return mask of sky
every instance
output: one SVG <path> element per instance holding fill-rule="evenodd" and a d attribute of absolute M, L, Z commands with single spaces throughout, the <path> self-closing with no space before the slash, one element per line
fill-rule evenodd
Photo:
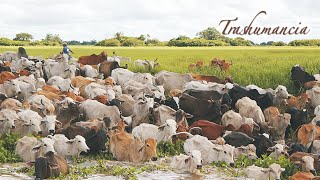
<path fill-rule="evenodd" d="M 64 40 L 100 40 L 113 37 L 116 32 L 122 32 L 128 36 L 138 36 L 142 34 L 149 34 L 152 38 L 156 38 L 163 41 L 178 37 L 180 35 L 185 35 L 191 37 L 195 37 L 197 33 L 209 27 L 216 27 L 221 33 L 225 24 L 219 26 L 219 22 L 224 19 L 233 19 L 238 17 L 237 21 L 232 23 L 231 25 L 244 27 L 248 25 L 259 11 L 266 11 L 268 15 L 261 15 L 254 21 L 253 26 L 263 26 L 267 27 L 284 26 L 290 27 L 295 26 L 303 27 L 307 25 L 310 32 L 306 35 L 247 35 L 241 36 L 229 35 L 226 37 L 242 37 L 257 43 L 268 41 L 280 41 L 289 42 L 296 39 L 310 39 L 319 38 L 320 30 L 320 11 L 318 10 L 320 6 L 320 1 L 314 0 L 243 0 L 239 1 L 231 0 L 122 0 L 79 0 L 75 1 L 69 0 L 0 0 L 1 7 L 0 16 L 0 37 L 14 38 L 16 33 L 25 32 L 32 34 L 36 40 L 44 38 L 47 33 L 58 34 Z"/>

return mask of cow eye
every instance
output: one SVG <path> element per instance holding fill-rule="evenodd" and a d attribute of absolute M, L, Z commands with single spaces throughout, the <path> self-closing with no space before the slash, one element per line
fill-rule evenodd
<path fill-rule="evenodd" d="M 191 156 L 192 158 L 194 157 L 192 156 Z"/>
<path fill-rule="evenodd" d="M 147 144 L 148 147 L 151 147 L 149 146 L 151 145 Z"/>
<path fill-rule="evenodd" d="M 44 146 L 47 146 L 45 143 Z"/>
<path fill-rule="evenodd" d="M 82 141 L 77 141 L 80 143 Z"/>
<path fill-rule="evenodd" d="M 34 125 L 36 124 L 31 124 Z"/>
<path fill-rule="evenodd" d="M 224 151 L 225 154 L 228 152 Z"/>

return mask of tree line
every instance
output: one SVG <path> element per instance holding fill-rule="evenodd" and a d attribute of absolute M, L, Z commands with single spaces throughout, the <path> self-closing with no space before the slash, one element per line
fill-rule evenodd
<path fill-rule="evenodd" d="M 151 38 L 149 34 L 143 35 L 143 34 L 138 37 L 134 37 L 126 36 L 121 32 L 115 33 L 113 38 L 105 39 L 97 42 L 96 40 L 86 41 L 81 42 L 76 40 L 68 41 L 64 41 L 60 38 L 59 34 L 47 34 L 43 39 L 39 40 L 35 40 L 31 34 L 23 32 L 16 34 L 15 38 L 11 39 L 3 37 L 0 38 L 0 46 L 28 46 L 26 45 L 35 46 L 56 46 L 60 45 L 64 42 L 70 45 L 84 45 L 107 46 L 175 46 L 179 47 L 194 46 L 320 46 L 320 39 L 295 40 L 287 43 L 280 41 L 272 41 L 264 42 L 257 44 L 249 40 L 240 37 L 232 38 L 227 37 L 221 34 L 215 27 L 210 27 L 206 29 L 197 33 L 195 37 L 191 38 L 184 35 L 181 35 L 168 41 L 161 41 L 155 38 Z"/>

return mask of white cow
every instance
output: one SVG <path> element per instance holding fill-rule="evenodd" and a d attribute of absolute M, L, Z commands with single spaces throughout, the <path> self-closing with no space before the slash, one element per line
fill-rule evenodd
<path fill-rule="evenodd" d="M 284 167 L 283 169 L 279 164 L 272 163 L 268 168 L 262 168 L 254 165 L 250 166 L 249 166 L 245 169 L 246 175 L 247 178 L 251 178 L 255 179 L 257 178 L 263 180 L 269 180 L 271 179 L 280 180 L 281 172 L 285 171 Z"/>
<path fill-rule="evenodd" d="M 308 96 L 311 100 L 311 104 L 313 108 L 314 106 L 314 108 L 318 106 L 319 104 L 320 106 L 320 87 L 316 86 L 311 89 L 306 91 L 306 92 Z"/>
<path fill-rule="evenodd" d="M 189 74 L 181 74 L 173 72 L 168 72 L 170 71 L 163 70 L 156 74 L 155 73 L 156 83 L 159 85 L 163 85 L 165 90 L 166 91 L 168 92 L 173 89 L 178 89 L 182 90 L 185 84 L 186 83 L 191 81 L 194 80 L 192 76 Z"/>
<path fill-rule="evenodd" d="M 36 158 L 40 156 L 44 156 L 46 153 L 51 152 L 55 153 L 55 151 L 53 145 L 54 143 L 52 139 L 48 138 L 42 138 L 42 139 L 38 141 L 35 137 L 30 137 L 24 136 L 24 137 L 18 140 L 17 143 L 15 151 L 25 162 L 35 162 Z"/>
<path fill-rule="evenodd" d="M 27 100 L 27 102 L 31 105 L 31 109 L 37 112 L 43 117 L 46 115 L 53 115 L 55 111 L 55 108 L 51 100 L 47 98 L 43 95 L 33 94 L 35 95 L 30 96 Z"/>
<path fill-rule="evenodd" d="M 220 145 L 214 144 L 205 137 L 198 135 L 194 135 L 194 136 L 189 133 L 185 133 L 189 135 L 189 138 L 185 141 L 184 146 L 184 151 L 187 153 L 192 151 L 193 150 L 199 150 L 201 153 L 203 161 L 204 159 L 204 164 L 208 164 L 214 162 L 225 162 L 231 165 L 232 166 L 234 166 L 234 160 L 233 156 L 234 152 L 234 147 L 227 144 L 225 145 Z"/>
<path fill-rule="evenodd" d="M 79 92 L 79 88 L 76 88 L 72 86 L 71 81 L 70 79 L 65 79 L 60 76 L 54 76 L 50 78 L 47 83 L 49 85 L 54 85 L 58 87 L 61 91 L 70 92 L 78 93 Z"/>
<path fill-rule="evenodd" d="M 148 98 L 143 94 L 144 95 L 139 95 L 137 100 L 134 102 L 133 109 L 133 114 L 134 116 L 132 122 L 132 128 L 136 127 L 137 126 L 142 123 L 149 123 L 149 115 L 151 115 L 153 109 L 154 103 L 154 99 L 152 98 Z"/>
<path fill-rule="evenodd" d="M 151 70 L 155 68 L 156 66 L 160 66 L 160 65 L 157 61 L 157 59 L 153 61 L 151 60 L 146 60 L 136 59 L 138 60 L 134 61 L 134 65 L 137 66 L 143 67 L 144 68 L 150 71 Z"/>
<path fill-rule="evenodd" d="M 87 152 L 89 149 L 87 145 L 86 146 L 85 138 L 79 135 L 76 135 L 74 139 L 70 139 L 70 141 L 65 135 L 61 134 L 57 134 L 52 137 L 52 138 L 54 142 L 54 148 L 58 154 L 62 155 L 63 156 L 75 156 L 79 157 L 80 153 L 83 152 Z"/>
<path fill-rule="evenodd" d="M 100 118 L 102 119 L 105 117 L 110 117 L 114 125 L 120 122 L 120 113 L 119 109 L 115 106 L 107 106 L 95 100 L 91 100 L 89 99 L 84 101 L 79 105 L 79 109 L 82 114 L 84 114 L 85 119 L 87 120 Z"/>
<path fill-rule="evenodd" d="M 165 124 L 160 125 L 162 126 L 158 126 L 151 124 L 143 123 L 133 128 L 132 133 L 134 137 L 140 139 L 143 143 L 146 139 L 151 138 L 155 139 L 158 143 L 162 141 L 168 141 L 171 139 L 172 135 L 176 134 L 177 125 L 176 121 L 172 119 L 168 119 Z"/>
<path fill-rule="evenodd" d="M 21 90 L 21 94 L 18 95 L 18 99 L 19 99 L 23 101 L 27 100 L 30 96 L 36 92 L 36 88 L 35 88 L 34 84 L 30 84 L 25 82 L 19 81 L 18 82 L 19 87 Z"/>
<path fill-rule="evenodd" d="M 188 155 L 181 154 L 178 156 L 174 156 L 171 163 L 171 167 L 172 167 L 175 169 L 177 169 L 190 172 L 190 173 L 194 173 L 198 174 L 201 172 L 199 171 L 202 167 L 202 163 L 201 152 L 197 150 L 192 150 L 192 151 L 188 153 Z"/>
<path fill-rule="evenodd" d="M 26 58 L 22 57 L 21 59 L 17 60 L 13 60 L 11 63 L 11 69 L 15 72 L 22 70 L 26 68 L 29 68 L 35 65 L 36 64 L 32 61 L 31 61 Z"/>
<path fill-rule="evenodd" d="M 81 68 L 82 72 L 83 70 L 84 72 L 85 77 L 96 78 L 103 79 L 103 74 L 98 73 L 98 70 L 94 68 L 90 65 L 85 65 Z"/>
<path fill-rule="evenodd" d="M 285 150 L 285 146 L 281 144 L 277 144 L 272 147 L 270 147 L 266 150 L 268 151 L 272 151 L 272 152 L 269 156 L 269 157 L 273 157 L 274 159 L 278 160 L 281 155 L 284 155 L 288 157 L 289 156 L 287 152 Z"/>
<path fill-rule="evenodd" d="M 2 59 L 3 61 L 7 61 L 12 62 L 10 61 L 17 60 L 18 59 L 18 55 L 17 52 L 9 51 L 7 51 L 2 54 Z"/>
<path fill-rule="evenodd" d="M 44 136 L 46 136 L 50 134 L 51 134 L 51 135 L 55 133 L 55 130 L 56 124 L 62 124 L 61 122 L 56 119 L 57 118 L 56 115 L 46 115 L 46 116 L 42 118 L 41 122 L 41 126 L 40 126 Z"/>
<path fill-rule="evenodd" d="M 250 144 L 246 146 L 241 146 L 234 149 L 234 158 L 238 158 L 240 155 L 244 155 L 249 159 L 256 159 L 258 158 L 256 154 L 256 149 L 255 145 L 251 144 Z"/>
<path fill-rule="evenodd" d="M 49 59 L 49 60 L 46 61 L 46 65 L 44 67 L 44 71 L 48 79 L 49 79 L 53 76 L 60 76 L 63 78 L 69 78 L 71 79 L 75 77 L 75 74 L 77 69 L 75 65 L 69 65 L 68 63 L 64 62 L 58 62 Z"/>
<path fill-rule="evenodd" d="M 117 83 L 118 84 L 122 86 L 124 83 L 129 81 L 134 74 L 135 73 L 127 69 L 119 68 L 117 68 L 113 70 L 112 69 L 111 76 Z"/>
<path fill-rule="evenodd" d="M 229 126 L 227 125 L 231 124 L 237 129 L 239 129 L 242 124 L 247 124 L 253 126 L 251 127 L 257 126 L 255 127 L 259 127 L 255 121 L 251 118 L 242 117 L 239 113 L 234 112 L 233 110 L 229 110 L 222 116 L 221 121 L 222 125 L 225 126 Z"/>
<path fill-rule="evenodd" d="M 233 88 L 233 84 L 230 83 L 222 84 L 210 82 L 207 83 L 206 81 L 205 83 L 198 81 L 190 81 L 192 82 L 187 82 L 184 86 L 183 90 L 194 90 L 211 91 L 216 91 L 222 94 L 226 93 L 229 90 Z"/>
<path fill-rule="evenodd" d="M 252 118 L 257 124 L 262 125 L 266 125 L 265 118 L 263 113 L 261 109 L 257 104 L 256 101 L 252 100 L 248 97 L 243 97 L 237 101 L 235 105 L 236 109 L 238 109 L 241 116 L 243 117 Z"/>
<path fill-rule="evenodd" d="M 9 97 L 13 97 L 19 94 L 21 94 L 21 90 L 17 79 L 13 79 L 9 81 L 6 81 L 2 84 L 0 84 L 0 92 L 6 94 L 8 98 Z"/>
<path fill-rule="evenodd" d="M 16 111 L 9 109 L 2 109 L 0 112 L 0 135 L 3 136 L 7 133 L 10 133 L 11 129 L 15 128 L 15 126 L 14 122 L 19 119 L 18 114 L 17 116 Z"/>

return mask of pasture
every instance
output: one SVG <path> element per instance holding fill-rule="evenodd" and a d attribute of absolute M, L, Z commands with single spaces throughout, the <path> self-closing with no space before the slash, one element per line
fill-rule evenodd
<path fill-rule="evenodd" d="M 320 68 L 320 48 L 314 47 L 107 47 L 85 46 L 69 46 L 75 52 L 74 57 L 78 57 L 83 55 L 98 54 L 102 51 L 106 51 L 110 56 L 114 50 L 118 56 L 131 57 L 132 62 L 128 64 L 130 70 L 137 71 L 142 71 L 132 66 L 133 61 L 137 59 L 144 59 L 153 60 L 157 58 L 161 65 L 155 69 L 153 73 L 157 72 L 161 70 L 165 70 L 182 73 L 189 72 L 188 65 L 202 59 L 205 63 L 204 68 L 193 69 L 191 73 L 197 73 L 207 75 L 215 75 L 221 78 L 225 76 L 219 69 L 208 67 L 208 62 L 214 58 L 224 59 L 228 61 L 233 61 L 230 72 L 235 82 L 241 85 L 255 84 L 264 88 L 274 88 L 278 85 L 281 84 L 287 87 L 290 93 L 296 94 L 298 90 L 293 87 L 293 83 L 290 79 L 290 71 L 292 66 L 299 64 L 306 68 L 308 72 L 318 73 L 318 68 Z M 41 46 L 31 46 L 25 48 L 28 54 L 35 56 L 41 55 L 42 57 L 47 58 L 61 51 L 62 47 L 58 46 L 51 47 Z M 0 47 L 0 53 L 7 51 L 17 51 L 17 47 Z"/>

